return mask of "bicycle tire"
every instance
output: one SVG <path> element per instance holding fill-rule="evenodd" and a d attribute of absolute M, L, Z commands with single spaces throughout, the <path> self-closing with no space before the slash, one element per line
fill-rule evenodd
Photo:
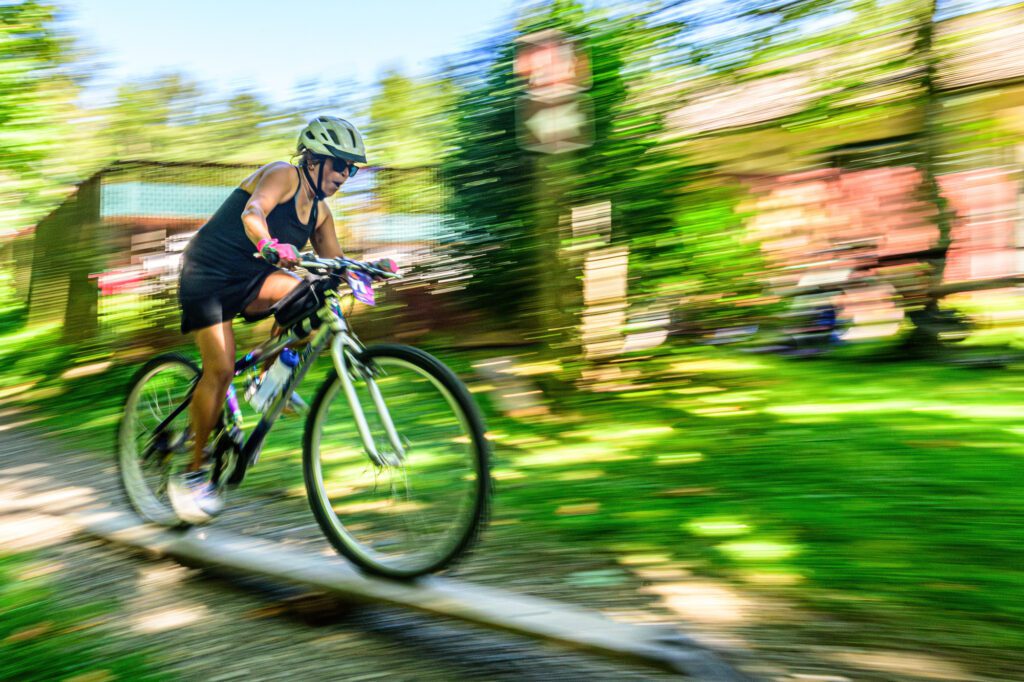
<path fill-rule="evenodd" d="M 440 536 L 444 544 L 433 554 L 415 562 L 394 560 L 356 535 L 357 521 L 346 525 L 334 508 L 325 479 L 321 453 L 325 426 L 329 425 L 331 406 L 338 406 L 350 419 L 344 434 L 350 444 L 357 439 L 347 402 L 341 391 L 341 382 L 335 371 L 331 371 L 316 395 L 306 422 L 303 447 L 303 473 L 310 506 L 323 533 L 336 550 L 366 572 L 395 579 L 410 579 L 448 568 L 471 549 L 485 524 L 489 510 L 491 487 L 489 453 L 483 421 L 469 392 L 453 372 L 434 357 L 416 348 L 397 344 L 382 344 L 369 347 L 356 358 L 360 362 L 392 373 L 376 379 L 397 429 L 405 436 L 414 420 L 405 418 L 406 404 L 422 417 L 416 426 L 436 428 L 437 415 L 428 420 L 422 418 L 423 410 L 435 404 L 443 411 L 442 403 L 427 395 L 432 387 L 451 409 L 464 434 L 445 441 L 464 447 L 471 472 L 462 476 L 455 484 L 468 490 L 468 508 L 457 510 L 460 527 Z M 410 501 L 409 496 L 412 491 L 408 469 L 424 462 L 445 460 L 444 454 L 437 455 L 438 438 L 430 439 L 425 433 L 421 438 L 428 443 L 421 449 L 417 449 L 418 442 L 412 442 L 399 476 L 397 467 L 374 468 L 374 494 L 377 488 L 376 477 L 384 473 L 404 483 L 404 497 L 395 502 L 392 479 L 391 515 L 396 518 L 404 514 L 400 506 L 413 504 L 413 514 L 418 500 Z M 358 467 L 360 455 L 364 466 L 371 464 L 361 444 L 348 450 L 351 454 L 350 467 Z M 429 511 L 439 501 L 450 501 L 439 488 L 431 499 L 429 482 L 426 487 Z M 413 382 L 395 377 L 396 371 L 410 369 L 421 378 Z M 425 469 L 424 479 L 437 486 L 441 471 Z M 411 397 L 417 389 L 423 389 L 423 396 Z M 359 499 L 359 493 L 344 499 Z M 401 391 L 392 391 L 393 386 L 401 386 Z M 360 401 L 366 412 L 368 403 Z M 453 468 L 452 477 L 459 471 Z"/>
<path fill-rule="evenodd" d="M 173 388 L 176 392 L 171 393 L 171 387 L 166 387 L 166 403 L 146 405 L 151 411 L 148 427 L 154 427 L 178 405 L 201 372 L 197 364 L 181 354 L 169 353 L 150 358 L 135 374 L 130 382 L 118 426 L 116 461 L 123 493 L 136 512 L 146 520 L 169 527 L 183 527 L 189 525 L 177 516 L 164 492 L 154 489 L 145 479 L 138 449 L 139 441 L 145 435 L 135 432 L 138 426 L 133 418 L 144 390 L 160 374 L 167 371 L 177 372 L 180 379 Z M 191 452 L 185 446 L 188 424 L 188 410 L 178 415 L 172 424 L 179 424 L 183 419 L 184 427 L 179 426 L 180 432 L 176 434 L 169 428 L 167 438 L 172 441 L 176 438 L 181 442 L 170 442 L 158 449 L 168 449 L 168 453 L 158 453 L 161 457 L 160 466 L 169 477 L 170 457 L 175 448 L 191 457 Z M 166 478 L 164 471 L 157 470 L 162 478 Z M 154 462 L 148 462 L 146 466 L 152 468 Z M 138 425 L 144 424 L 139 418 Z"/>

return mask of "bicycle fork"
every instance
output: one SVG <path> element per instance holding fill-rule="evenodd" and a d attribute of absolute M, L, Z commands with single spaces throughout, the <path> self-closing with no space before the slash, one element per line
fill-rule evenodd
<path fill-rule="evenodd" d="M 380 391 L 369 368 L 353 361 L 352 353 L 363 349 L 343 331 L 336 334 L 331 345 L 332 358 L 338 375 L 340 379 L 366 453 L 377 467 L 396 466 L 405 461 L 405 450 Z M 376 446 L 356 390 L 352 375 L 356 371 L 363 377 L 393 451 L 393 455 L 379 452 Z"/>

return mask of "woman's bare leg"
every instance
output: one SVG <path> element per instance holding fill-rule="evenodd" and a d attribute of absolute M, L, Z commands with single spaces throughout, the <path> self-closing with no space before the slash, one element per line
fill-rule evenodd
<path fill-rule="evenodd" d="M 229 386 L 234 375 L 235 343 L 231 320 L 196 331 L 196 339 L 202 359 L 202 376 L 194 392 L 190 407 L 191 421 L 195 440 L 193 458 L 187 470 L 192 471 L 200 469 L 204 458 L 203 450 L 215 425 Z"/>
<path fill-rule="evenodd" d="M 228 388 L 234 376 L 235 352 L 236 348 L 231 320 L 196 331 L 196 339 L 202 359 L 203 374 L 194 392 L 190 408 L 191 421 L 195 438 L 193 458 L 187 470 L 194 471 L 201 468 L 204 456 L 203 450 L 216 423 L 224 402 Z M 298 277 L 284 272 L 275 272 L 265 280 L 257 297 L 245 310 L 249 313 L 264 311 L 291 291 L 300 281 Z"/>
<path fill-rule="evenodd" d="M 252 315 L 258 314 L 265 311 L 293 290 L 302 281 L 297 276 L 285 271 L 273 273 L 265 280 L 257 297 L 246 307 L 245 312 Z M 277 355 L 264 357 L 263 366 L 263 371 L 267 370 Z M 283 331 L 275 322 L 272 333 L 275 337 Z M 297 342 L 296 346 L 302 344 Z"/>
<path fill-rule="evenodd" d="M 257 296 L 245 309 L 245 313 L 252 315 L 258 314 L 267 310 L 294 289 L 302 281 L 299 277 L 285 271 L 279 271 L 271 274 L 265 279 Z"/>

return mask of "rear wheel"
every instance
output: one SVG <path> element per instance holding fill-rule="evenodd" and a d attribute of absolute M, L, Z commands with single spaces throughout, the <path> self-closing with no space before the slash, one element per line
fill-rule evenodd
<path fill-rule="evenodd" d="M 486 515 L 490 485 L 488 451 L 482 419 L 467 389 L 455 375 L 434 357 L 411 347 L 390 344 L 370 347 L 354 360 L 362 369 L 353 373 L 356 390 L 378 449 L 389 464 L 374 466 L 364 448 L 340 379 L 333 371 L 321 388 L 308 416 L 304 444 L 304 476 L 312 510 L 328 540 L 339 552 L 368 572 L 395 578 L 409 578 L 443 569 L 465 552 L 476 537 Z M 404 458 L 391 445 L 367 387 L 366 374 L 373 375 L 403 445 Z"/>
<path fill-rule="evenodd" d="M 184 470 L 192 456 L 192 440 L 188 408 L 180 409 L 159 433 L 156 428 L 183 404 L 201 373 L 197 365 L 182 355 L 169 354 L 156 357 L 147 362 L 132 379 L 118 431 L 118 463 L 123 487 L 131 504 L 143 518 L 162 525 L 171 526 L 183 525 L 171 506 L 167 491 L 168 482 L 175 472 Z"/>

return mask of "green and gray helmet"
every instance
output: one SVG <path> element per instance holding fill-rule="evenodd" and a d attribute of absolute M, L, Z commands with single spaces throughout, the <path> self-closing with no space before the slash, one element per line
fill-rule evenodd
<path fill-rule="evenodd" d="M 366 163 L 365 148 L 362 136 L 356 127 L 347 121 L 333 116 L 317 116 L 300 133 L 297 146 L 298 154 L 307 149 L 314 154 L 339 158 L 358 163 Z"/>

